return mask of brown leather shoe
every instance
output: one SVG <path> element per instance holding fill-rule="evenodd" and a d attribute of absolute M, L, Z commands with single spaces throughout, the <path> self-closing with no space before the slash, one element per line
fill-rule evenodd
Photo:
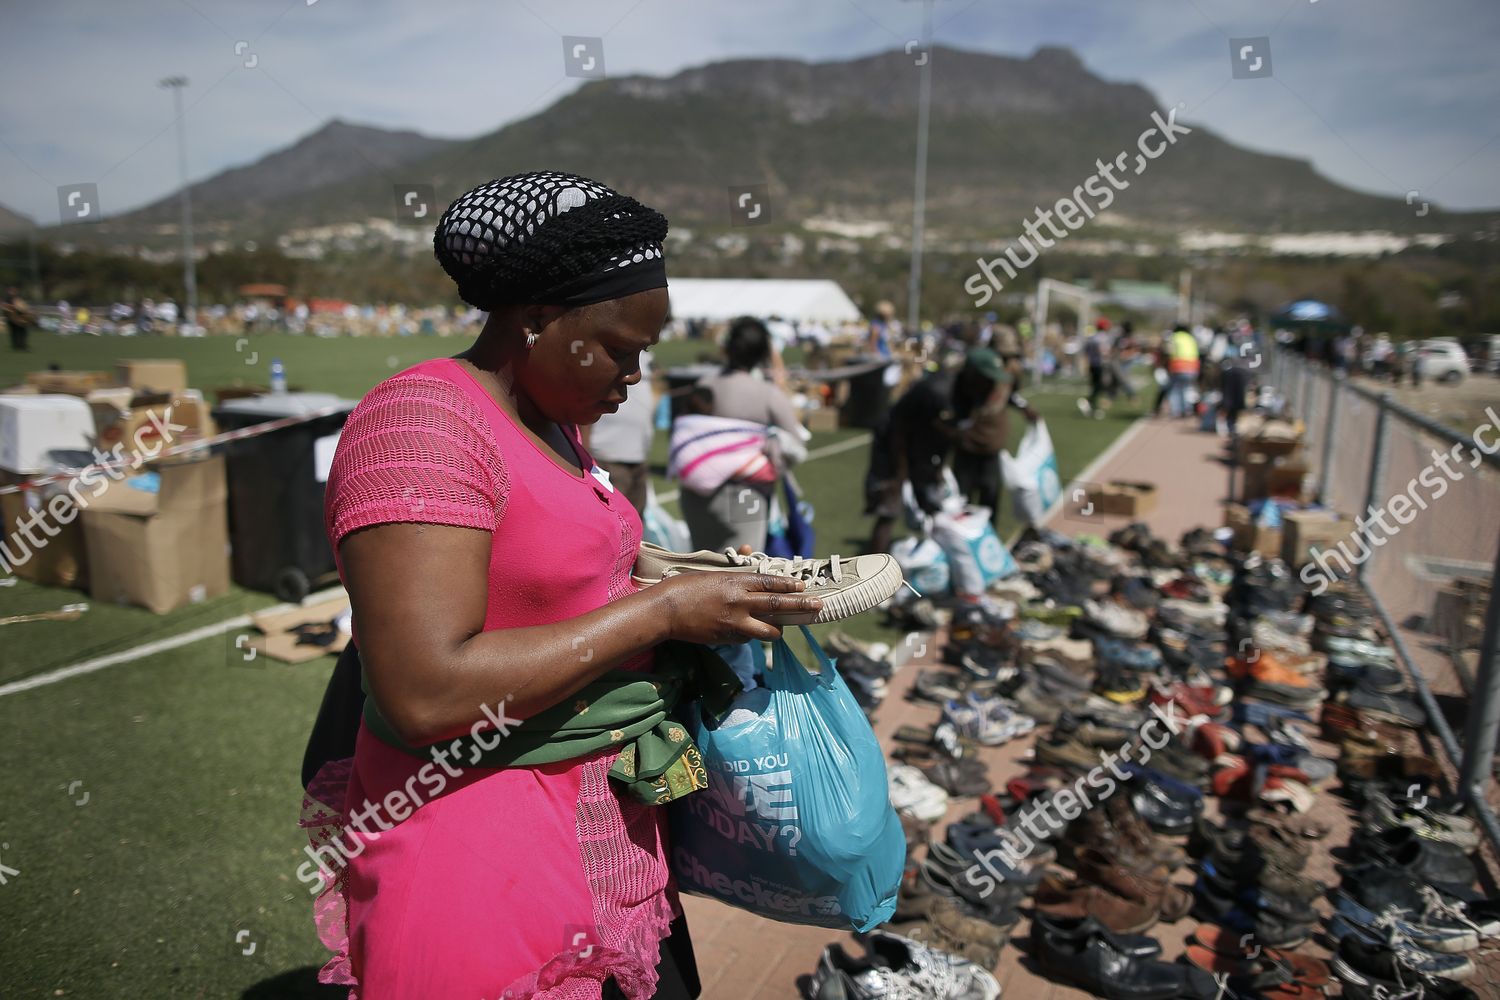
<path fill-rule="evenodd" d="M 1138 853 L 1147 855 L 1164 864 L 1172 871 L 1178 870 L 1186 863 L 1187 855 L 1182 849 L 1161 840 L 1135 811 L 1128 795 L 1120 794 L 1107 800 L 1105 811 L 1109 821 L 1124 837 L 1129 845 Z"/>
<path fill-rule="evenodd" d="M 1188 892 L 1169 883 L 1165 865 L 1147 870 L 1132 869 L 1115 861 L 1095 848 L 1084 848 L 1078 851 L 1075 869 L 1080 880 L 1101 886 L 1123 897 L 1155 908 L 1163 919 L 1174 922 L 1186 915 L 1192 904 L 1192 897 Z"/>
<path fill-rule="evenodd" d="M 1091 916 L 1115 933 L 1141 933 L 1155 925 L 1159 915 L 1159 908 L 1122 897 L 1101 886 L 1085 884 L 1050 873 L 1040 884 L 1034 896 L 1035 910 L 1053 917 L 1076 919 Z"/>
<path fill-rule="evenodd" d="M 1035 759 L 1039 762 L 1078 771 L 1087 771 L 1100 765 L 1100 755 L 1096 749 L 1071 736 L 1063 736 L 1054 730 L 1053 738 L 1038 740 L 1035 745 Z"/>
<path fill-rule="evenodd" d="M 1441 768 L 1432 757 L 1417 753 L 1380 753 L 1367 755 L 1347 756 L 1339 761 L 1338 772 L 1344 781 L 1355 780 L 1365 781 L 1374 780 L 1403 782 L 1420 781 L 1438 785 L 1443 779 Z"/>
<path fill-rule="evenodd" d="M 1080 849 L 1092 847 L 1130 867 L 1149 870 L 1163 863 L 1157 857 L 1138 848 L 1136 840 L 1128 837 L 1110 823 L 1103 809 L 1096 808 L 1082 814 L 1071 823 L 1058 842 L 1058 857 L 1065 862 L 1071 863 Z"/>

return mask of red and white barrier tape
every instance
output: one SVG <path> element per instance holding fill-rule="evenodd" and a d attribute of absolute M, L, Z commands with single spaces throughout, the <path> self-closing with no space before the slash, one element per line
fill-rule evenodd
<path fill-rule="evenodd" d="M 84 467 L 38 477 L 19 484 L 0 486 L 0 495 L 17 493 L 58 482 L 63 482 L 76 478 L 89 471 L 106 472 L 112 469 L 135 467 L 170 457 L 202 450 L 226 443 L 254 437 L 328 416 L 349 412 L 349 406 L 340 405 L 321 408 L 304 414 L 279 418 L 162 449 L 147 456 L 136 454 L 116 461 L 92 463 Z"/>

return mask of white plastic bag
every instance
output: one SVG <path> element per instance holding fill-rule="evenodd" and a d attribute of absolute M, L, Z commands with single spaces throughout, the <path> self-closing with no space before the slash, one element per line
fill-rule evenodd
<path fill-rule="evenodd" d="M 891 546 L 891 553 L 898 563 L 905 578 L 918 593 L 925 597 L 941 596 L 949 591 L 951 582 L 949 561 L 943 548 L 931 537 L 924 535 L 913 535 L 898 540 Z M 910 590 L 903 588 L 898 591 L 897 601 L 902 601 L 911 595 Z"/>
<path fill-rule="evenodd" d="M 939 504 L 941 510 L 951 513 L 961 512 L 966 503 L 951 468 L 943 466 L 940 481 L 931 488 L 934 494 L 931 499 Z M 927 513 L 917 501 L 910 479 L 902 482 L 901 495 L 906 524 L 909 530 L 925 534 L 930 531 L 931 515 Z"/>
<path fill-rule="evenodd" d="M 934 516 L 932 536 L 947 556 L 953 591 L 960 595 L 982 595 L 993 581 L 1018 572 L 1017 564 L 994 530 L 989 507 L 969 506 L 958 514 L 943 512 Z"/>
<path fill-rule="evenodd" d="M 1000 453 L 1002 473 L 1007 488 L 1011 493 L 1017 518 L 1027 524 L 1039 524 L 1046 510 L 1061 497 L 1062 487 L 1055 452 L 1044 421 L 1039 420 L 1028 429 L 1022 439 L 1016 457 L 1003 449 Z"/>

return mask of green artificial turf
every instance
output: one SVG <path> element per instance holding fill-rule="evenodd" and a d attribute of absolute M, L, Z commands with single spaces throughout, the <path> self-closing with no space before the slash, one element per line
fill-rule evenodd
<path fill-rule="evenodd" d="M 0 769 L 0 915 L 0 996 L 110 998 L 342 996 L 343 990 L 317 990 L 312 975 L 326 957 L 312 927 L 308 894 L 295 875 L 306 837 L 297 827 L 301 752 L 333 658 L 293 666 L 242 659 L 228 633 L 0 699 L 0 743 L 7 766 Z M 0 626 L 0 684 L 204 626 L 274 603 L 272 598 L 236 588 L 227 596 L 162 617 L 130 607 L 94 606 L 81 621 Z M 283 359 L 292 384 L 356 397 L 393 370 L 459 350 L 465 342 L 432 338 L 318 339 L 268 336 L 251 340 L 263 364 L 272 353 Z M 245 366 L 232 341 L 42 336 L 30 356 L 0 355 L 0 385 L 55 360 L 62 368 L 108 368 L 119 357 L 182 357 L 196 387 L 264 381 L 264 369 Z M 819 552 L 858 552 L 871 527 L 862 510 L 867 448 L 858 447 L 806 463 L 797 475 L 816 512 Z M 1064 386 L 1031 397 L 1048 421 L 1065 482 L 1123 431 L 1136 410 L 1122 407 L 1100 422 L 1083 418 L 1074 407 L 1076 389 Z M 0 589 L 0 615 L 28 613 L 88 598 L 76 592 L 21 584 Z M 901 641 L 869 614 L 837 625 L 856 636 Z M 696 360 L 700 344 L 675 342 L 656 348 L 661 366 Z M 814 436 L 813 450 L 868 433 L 843 430 Z M 1015 527 L 1007 511 L 1001 534 Z"/>

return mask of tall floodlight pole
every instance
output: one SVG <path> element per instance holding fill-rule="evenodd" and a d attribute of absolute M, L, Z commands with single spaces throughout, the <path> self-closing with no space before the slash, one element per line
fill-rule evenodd
<path fill-rule="evenodd" d="M 925 204 L 932 66 L 934 56 L 932 48 L 932 11 L 935 0 L 921 0 L 923 12 L 921 47 L 919 59 L 919 84 L 914 204 L 909 290 L 908 335 L 918 332 L 920 320 L 921 290 L 925 219 Z"/>
<path fill-rule="evenodd" d="M 184 277 L 186 296 L 185 306 L 182 316 L 182 328 L 190 329 L 196 326 L 197 296 L 192 214 L 188 175 L 185 129 L 185 118 L 182 106 L 182 91 L 189 83 L 185 76 L 173 76 L 161 80 L 159 85 L 172 91 L 174 103 L 181 189 L 180 194 L 182 222 Z"/>

